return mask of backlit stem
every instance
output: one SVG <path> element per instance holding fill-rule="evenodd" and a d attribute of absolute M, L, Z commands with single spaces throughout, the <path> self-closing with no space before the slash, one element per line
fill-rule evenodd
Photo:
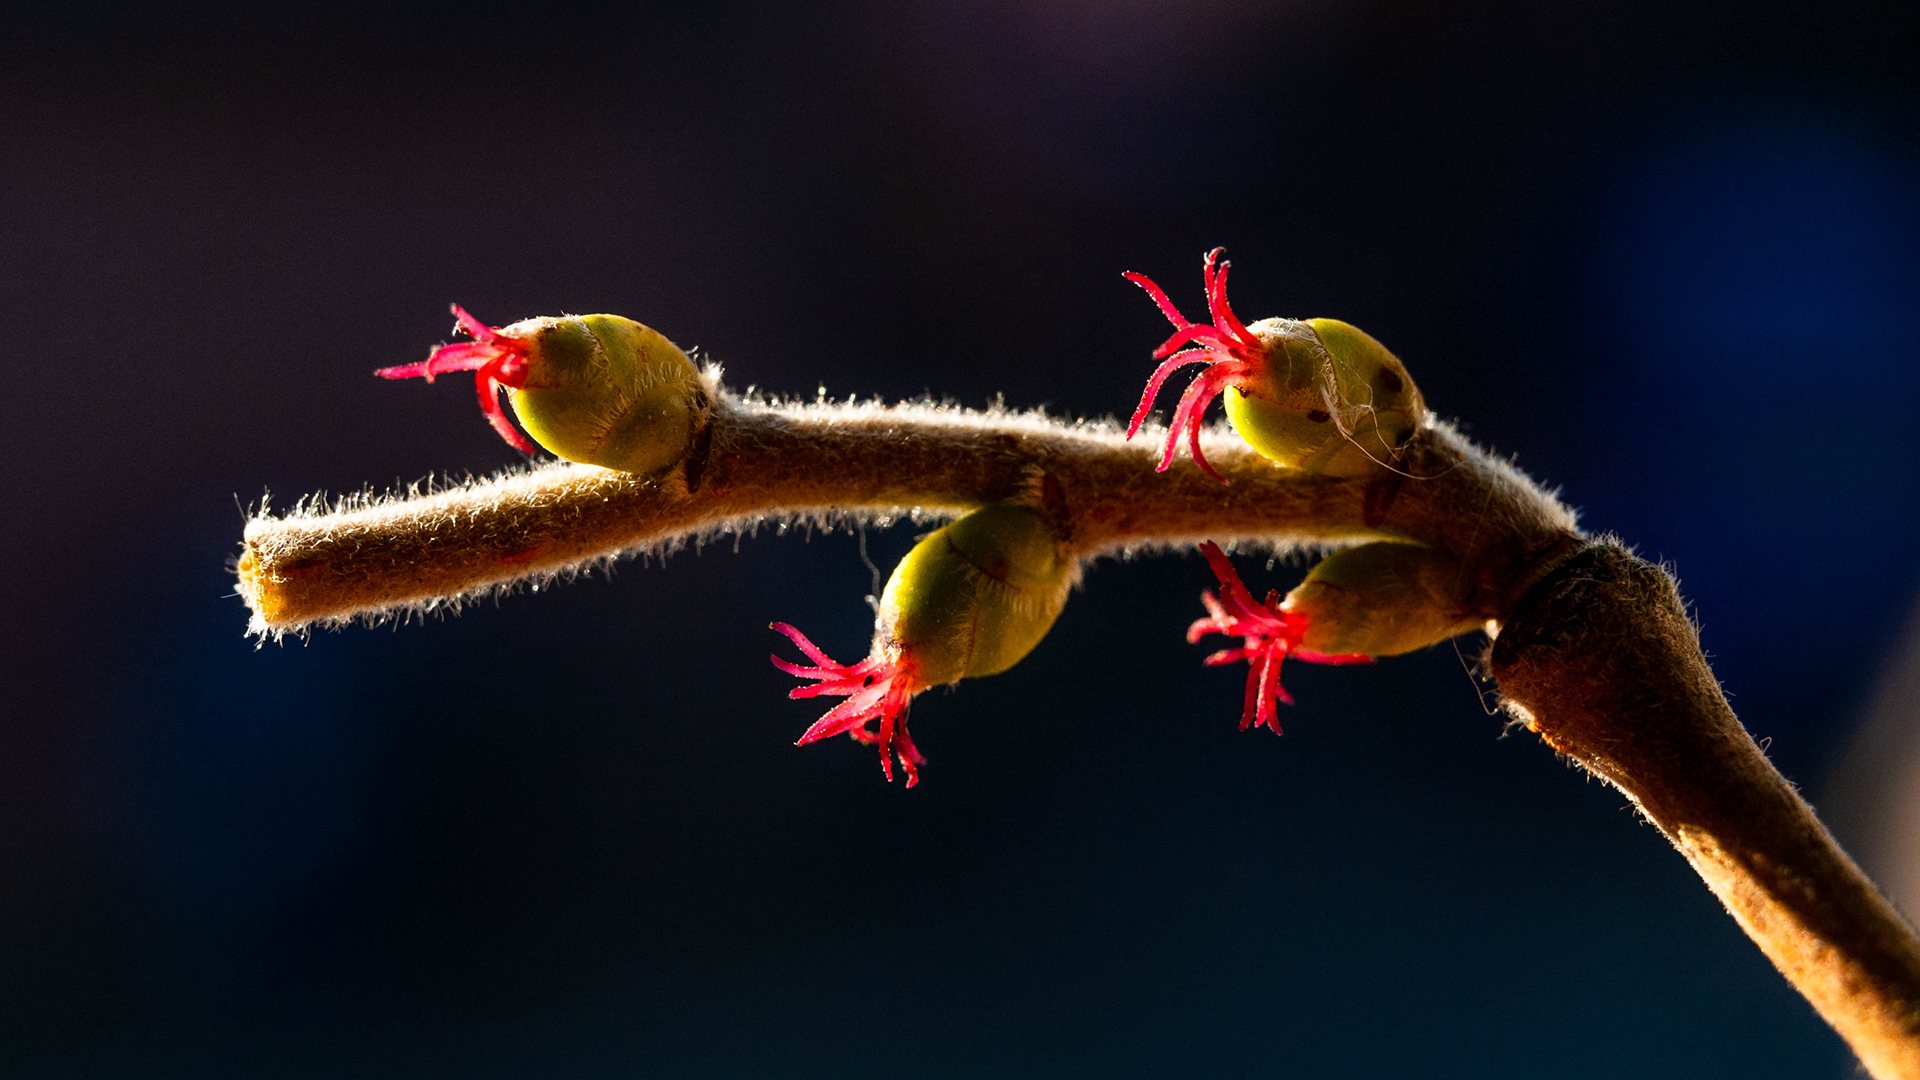
<path fill-rule="evenodd" d="M 1512 711 L 1549 744 L 1622 790 L 1686 858 L 1775 966 L 1852 1046 L 1869 1073 L 1881 1080 L 1920 1080 L 1920 940 L 1846 854 L 1740 724 L 1708 667 L 1671 577 L 1617 547 L 1600 543 L 1563 563 L 1527 596 L 1494 642 L 1490 666 Z"/>
<path fill-rule="evenodd" d="M 1511 708 L 1551 745 L 1622 789 L 1692 864 L 1762 950 L 1852 1046 L 1875 1077 L 1920 1080 L 1920 944 L 1740 727 L 1708 669 L 1670 578 L 1615 547 L 1588 544 L 1565 507 L 1516 470 L 1436 422 L 1417 432 L 1390 473 L 1333 479 L 1275 466 L 1223 431 L 1205 435 L 1206 456 L 1230 483 L 1224 485 L 1187 465 L 1156 473 L 1158 436 L 1128 443 L 1113 423 L 1072 423 L 1012 412 L 868 404 L 768 404 L 731 397 L 710 383 L 715 409 L 686 459 L 653 477 L 554 463 L 440 491 L 250 521 L 237 571 L 258 634 L 427 608 L 699 537 L 799 519 L 830 523 L 913 513 L 942 518 L 1028 491 L 1045 476 L 1057 482 L 1069 551 L 1078 558 L 1216 539 L 1278 546 L 1394 539 L 1441 548 L 1460 562 L 1467 614 L 1503 625 L 1489 661 Z"/>
<path fill-rule="evenodd" d="M 1223 485 L 1188 466 L 1155 473 L 1157 437 L 1128 442 L 1112 423 L 1072 423 L 1019 413 L 867 404 L 768 405 L 727 396 L 714 385 L 715 413 L 686 460 L 651 479 L 588 466 L 550 464 L 437 492 L 333 511 L 257 517 L 247 527 L 237 573 L 257 633 L 269 634 L 426 607 L 591 565 L 597 560 L 792 518 L 834 520 L 915 513 L 944 518 L 1014 495 L 1049 473 L 1061 485 L 1072 554 L 1081 557 L 1209 540 L 1291 545 L 1402 538 L 1447 548 L 1476 576 L 1470 592 L 1486 618 L 1497 618 L 1528 583 L 1578 545 L 1572 513 L 1518 472 L 1440 425 L 1419 432 L 1396 473 L 1356 479 L 1319 477 L 1274 465 L 1225 432 L 1208 435 L 1207 455 L 1231 482 Z"/>

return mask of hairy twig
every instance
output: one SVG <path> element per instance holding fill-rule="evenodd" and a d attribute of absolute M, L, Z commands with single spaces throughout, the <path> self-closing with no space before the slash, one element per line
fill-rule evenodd
<path fill-rule="evenodd" d="M 1502 629 L 1489 657 L 1511 711 L 1549 744 L 1622 790 L 1686 858 L 1766 955 L 1852 1046 L 1873 1077 L 1920 1079 L 1920 941 L 1846 854 L 1741 726 L 1712 675 L 1673 582 L 1663 571 L 1610 544 L 1597 544 L 1563 563 L 1531 592 Z"/>
<path fill-rule="evenodd" d="M 1552 746 L 1621 789 L 1684 855 L 1778 968 L 1852 1045 L 1875 1077 L 1920 1079 L 1920 944 L 1745 733 L 1710 675 L 1670 578 L 1615 547 L 1587 542 L 1569 510 L 1515 469 L 1435 421 L 1421 426 L 1389 468 L 1351 479 L 1276 466 L 1222 430 L 1204 436 L 1205 457 L 1230 483 L 1223 485 L 1187 465 L 1156 473 L 1156 438 L 1129 444 L 1111 422 L 1067 422 L 1024 413 L 869 403 L 771 403 L 728 396 L 707 372 L 711 409 L 683 460 L 652 478 L 586 466 L 546 464 L 440 490 L 258 517 L 248 524 L 237 573 L 259 635 L 434 609 L 521 583 L 575 572 L 605 559 L 795 520 L 828 523 L 902 516 L 948 517 L 1046 485 L 1057 503 L 1064 546 L 1075 560 L 1213 540 L 1270 546 L 1335 546 L 1385 538 L 1442 549 L 1460 564 L 1460 612 L 1499 632 L 1489 661 L 1512 710 Z"/>
<path fill-rule="evenodd" d="M 1378 538 L 1409 540 L 1450 550 L 1475 578 L 1469 591 L 1484 619 L 1497 619 L 1541 572 L 1579 546 L 1572 513 L 1517 470 L 1479 450 L 1443 424 L 1426 428 L 1408 448 L 1398 471 L 1367 478 L 1326 478 L 1276 466 L 1222 431 L 1207 439 L 1207 455 L 1232 482 L 1224 485 L 1186 466 L 1156 474 L 1154 438 L 1129 443 L 1111 422 L 1064 422 L 1026 413 L 965 410 L 919 404 L 766 404 L 725 395 L 714 385 L 712 418 L 688 458 L 665 475 L 648 478 L 590 466 L 548 464 L 413 497 L 304 508 L 282 518 L 260 516 L 248 524 L 238 572 L 256 633 L 276 635 L 306 627 L 431 608 L 521 582 L 571 573 L 607 558 L 792 519 L 823 521 L 916 514 L 938 519 L 1011 496 L 1048 474 L 1061 485 L 1072 553 L 1081 558 L 1213 539 L 1275 546 L 1339 544 Z"/>

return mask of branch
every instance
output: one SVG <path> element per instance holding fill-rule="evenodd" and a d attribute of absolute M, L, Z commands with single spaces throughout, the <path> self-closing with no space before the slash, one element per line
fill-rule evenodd
<path fill-rule="evenodd" d="M 1064 492 L 1071 553 L 1080 558 L 1214 539 L 1285 547 L 1399 538 L 1447 549 L 1477 576 L 1472 603 L 1480 619 L 1497 619 L 1552 562 L 1579 547 L 1572 513 L 1517 470 L 1476 448 L 1443 424 L 1427 427 L 1406 450 L 1398 471 L 1357 479 L 1324 478 L 1275 465 L 1223 430 L 1206 439 L 1206 454 L 1231 482 L 1225 486 L 1186 464 L 1155 473 L 1157 436 L 1128 443 L 1112 423 L 1056 421 L 1033 414 L 914 405 L 761 403 L 729 396 L 713 385 L 713 417 L 682 464 L 652 479 L 591 466 L 551 463 L 427 494 L 257 517 L 247 527 L 237 573 L 255 633 L 269 635 L 455 603 L 519 583 L 573 573 L 603 560 L 794 519 L 830 522 L 860 517 L 949 516 L 1011 496 L 1049 473 Z"/>
<path fill-rule="evenodd" d="M 1920 940 L 1836 842 L 1737 720 L 1706 663 L 1673 581 L 1663 571 L 1610 544 L 1597 544 L 1567 561 L 1532 591 L 1497 637 L 1489 659 L 1511 712 L 1553 747 L 1620 789 L 1685 857 L 1775 966 L 1851 1045 L 1870 1074 L 1884 1080 L 1920 1080 Z"/>
<path fill-rule="evenodd" d="M 1212 539 L 1284 547 L 1391 539 L 1442 548 L 1460 562 L 1467 613 L 1499 632 L 1488 661 L 1512 711 L 1555 748 L 1620 788 L 1686 857 L 1766 955 L 1850 1044 L 1875 1077 L 1920 1080 L 1920 944 L 1741 728 L 1709 672 L 1670 578 L 1615 547 L 1587 544 L 1568 509 L 1508 464 L 1473 446 L 1445 424 L 1426 422 L 1390 469 L 1339 479 L 1276 466 L 1224 430 L 1207 434 L 1204 454 L 1231 483 L 1223 485 L 1186 464 L 1156 473 L 1155 437 L 1128 444 L 1113 425 L 919 405 L 766 403 L 727 396 L 708 374 L 713 413 L 681 463 L 654 477 L 553 463 L 447 489 L 253 519 L 237 569 L 255 633 L 269 635 L 434 607 L 587 568 L 599 561 L 776 522 L 952 515 L 1010 497 L 1049 477 L 1064 497 L 1061 528 L 1075 560 Z"/>

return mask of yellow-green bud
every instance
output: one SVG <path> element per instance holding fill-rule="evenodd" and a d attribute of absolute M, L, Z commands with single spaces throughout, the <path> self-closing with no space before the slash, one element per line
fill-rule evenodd
<path fill-rule="evenodd" d="M 788 623 L 774 623 L 771 628 L 787 636 L 813 662 L 809 666 L 771 657 L 777 668 L 814 683 L 793 690 L 791 697 L 838 696 L 846 698 L 801 735 L 800 745 L 844 733 L 878 746 L 885 773 L 891 779 L 896 758 L 912 787 L 924 762 L 907 729 L 907 708 L 913 696 L 930 686 L 1001 672 L 1017 663 L 1045 636 L 1063 607 L 1072 580 L 1072 566 L 1046 513 L 1023 504 L 1003 503 L 983 507 L 922 538 L 895 569 L 884 590 L 870 655 L 855 664 L 839 664 Z"/>
<path fill-rule="evenodd" d="M 1066 602 L 1072 568 L 1048 519 L 1039 511 L 1021 504 L 1003 503 L 979 509 L 924 537 L 895 569 L 883 592 L 875 651 L 894 645 L 908 649 L 918 666 L 921 680 L 926 686 L 999 673 L 1015 665 L 1046 635 Z"/>
<path fill-rule="evenodd" d="M 1184 435 L 1197 466 L 1223 482 L 1201 453 L 1200 434 L 1208 403 L 1225 391 L 1227 413 L 1237 433 L 1259 453 L 1281 464 L 1331 476 L 1360 476 L 1389 467 L 1426 418 L 1423 399 L 1401 362 L 1373 338 L 1346 323 L 1330 319 L 1268 319 L 1246 326 L 1233 312 L 1225 293 L 1229 264 L 1220 261 L 1217 248 L 1202 261 L 1211 325 L 1187 321 L 1161 288 L 1145 276 L 1130 272 L 1123 275 L 1147 291 L 1176 330 L 1153 354 L 1163 362 L 1151 375 L 1127 430 L 1129 440 L 1138 432 L 1167 376 L 1193 362 L 1207 365 L 1182 395 L 1172 417 L 1158 470 L 1167 470 Z"/>
<path fill-rule="evenodd" d="M 705 392 L 695 366 L 682 350 L 652 328 L 619 316 L 598 314 L 529 320 L 503 329 L 501 334 L 519 337 L 527 343 L 527 380 L 509 391 L 512 406 L 524 429 L 544 447 L 564 459 L 637 473 L 654 473 L 676 463 L 687 453 L 697 421 L 706 409 Z"/>
<path fill-rule="evenodd" d="M 1247 328 L 1268 346 L 1266 375 L 1231 386 L 1225 396 L 1226 412 L 1237 433 L 1264 456 L 1285 465 L 1331 476 L 1359 476 L 1391 463 L 1406 440 L 1416 431 L 1426 414 L 1422 396 L 1399 359 L 1369 335 L 1347 323 L 1333 319 L 1318 318 L 1301 321 L 1268 318 Z"/>
<path fill-rule="evenodd" d="M 568 460 L 648 475 L 666 468 L 684 458 L 710 405 L 700 375 L 684 352 L 653 329 L 619 316 L 599 315 L 534 318 L 495 329 L 453 305 L 458 324 L 473 340 L 438 346 L 424 362 L 381 369 L 375 374 L 392 379 L 423 377 L 430 383 L 438 373 L 473 370 L 483 412 L 497 433 L 513 447 L 532 454 L 536 447 L 509 422 L 498 396 L 506 389 L 524 428 L 546 449 Z"/>
<path fill-rule="evenodd" d="M 1480 626 L 1468 602 L 1469 587 L 1460 562 L 1441 550 L 1411 544 L 1378 542 L 1340 550 L 1321 561 L 1281 604 L 1281 611 L 1306 616 L 1306 629 L 1300 647 L 1326 654 L 1396 655 L 1425 647 Z"/>

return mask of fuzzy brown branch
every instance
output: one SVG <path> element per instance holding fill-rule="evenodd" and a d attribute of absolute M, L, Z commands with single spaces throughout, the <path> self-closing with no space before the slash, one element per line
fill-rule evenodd
<path fill-rule="evenodd" d="M 1920 1080 L 1920 942 L 1768 760 L 1736 718 L 1707 664 L 1670 576 L 1617 547 L 1600 543 L 1563 563 L 1528 595 L 1496 638 L 1489 661 L 1511 711 L 1554 748 L 1621 789 L 1687 859 L 1762 951 L 1849 1043 L 1872 1076 L 1886 1080 Z"/>
<path fill-rule="evenodd" d="M 713 417 L 685 462 L 654 479 L 587 466 L 552 464 L 413 498 L 250 522 L 238 568 L 241 592 L 254 613 L 252 630 L 267 634 L 430 606 L 586 567 L 601 559 L 792 518 L 824 520 L 916 513 L 947 516 L 1015 495 L 1044 473 L 1056 478 L 1065 496 L 1071 549 L 1081 558 L 1158 545 L 1243 541 L 1280 546 L 1394 538 L 1440 546 L 1459 556 L 1472 577 L 1462 588 L 1462 605 L 1481 619 L 1498 618 L 1532 579 L 1578 545 L 1571 512 L 1517 471 L 1438 424 L 1420 432 L 1394 471 L 1373 478 L 1331 479 L 1277 467 L 1225 432 L 1209 439 L 1206 453 L 1232 482 L 1223 486 L 1186 463 L 1156 474 L 1156 435 L 1128 443 L 1111 423 L 1072 423 L 1021 413 L 864 404 L 770 405 L 725 396 L 715 385 Z"/>
<path fill-rule="evenodd" d="M 1027 492 L 1044 476 L 1058 482 L 1069 546 L 1077 558 L 1215 539 L 1284 547 L 1395 538 L 1445 549 L 1461 562 L 1460 613 L 1501 627 L 1489 661 L 1511 708 L 1550 744 L 1622 789 L 1685 855 L 1761 949 L 1853 1047 L 1875 1077 L 1920 1080 L 1920 944 L 1746 735 L 1713 681 L 1670 579 L 1614 547 L 1587 545 L 1566 508 L 1519 472 L 1435 422 L 1419 430 L 1392 470 L 1347 480 L 1278 468 L 1223 431 L 1206 439 L 1205 454 L 1232 483 L 1222 486 L 1186 463 L 1155 473 L 1157 437 L 1129 444 L 1110 423 L 1071 423 L 1004 411 L 975 412 L 922 405 L 768 404 L 730 397 L 710 385 L 715 406 L 690 455 L 670 472 L 650 479 L 584 466 L 546 465 L 442 491 L 252 520 L 237 571 L 258 633 L 271 634 L 438 605 L 581 569 L 602 560 L 774 522 L 950 515 Z"/>

